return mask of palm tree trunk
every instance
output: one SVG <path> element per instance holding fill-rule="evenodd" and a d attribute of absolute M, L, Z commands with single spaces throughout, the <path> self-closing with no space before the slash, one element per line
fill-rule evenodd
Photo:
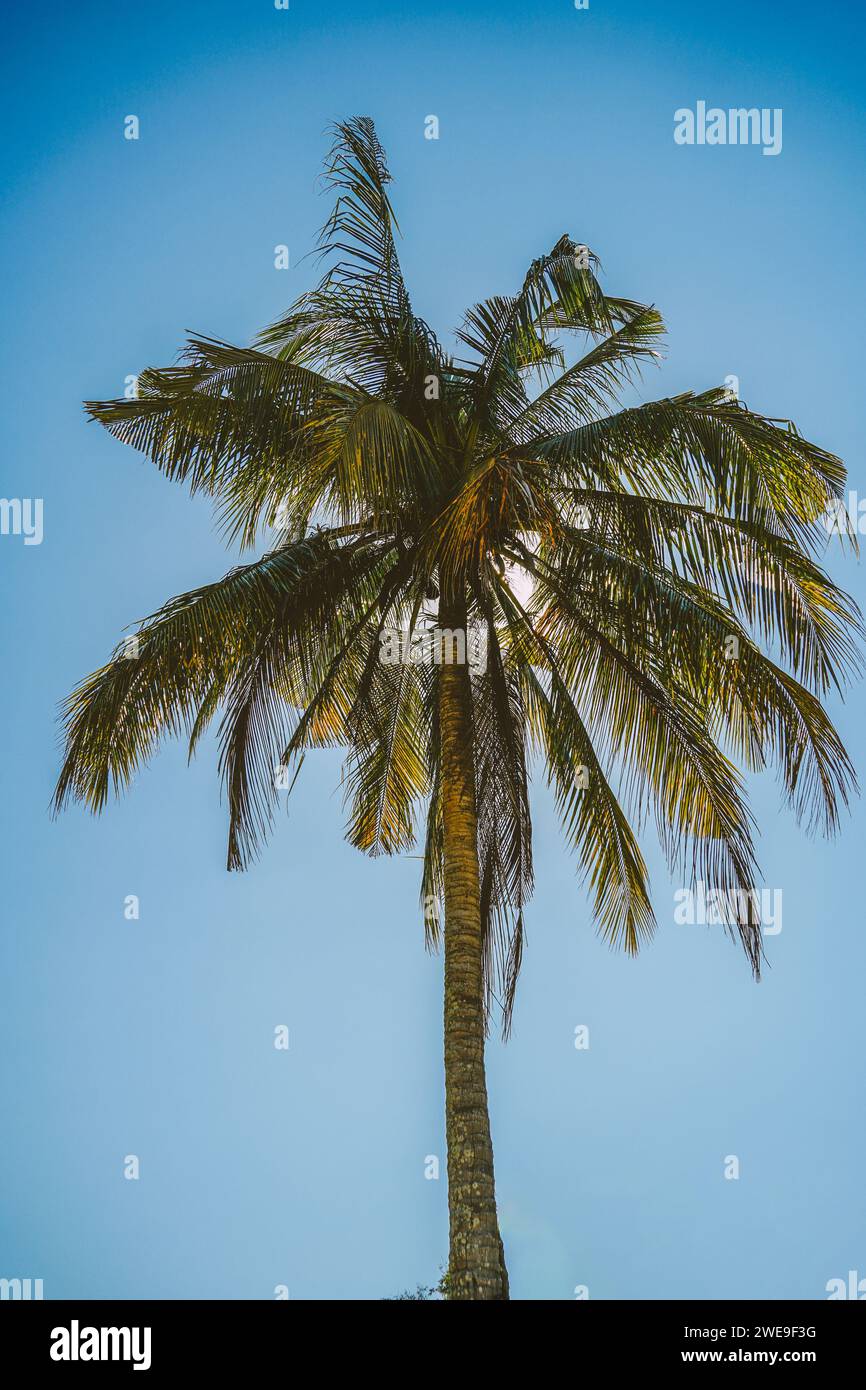
<path fill-rule="evenodd" d="M 470 677 L 466 664 L 442 664 L 439 707 L 444 845 L 445 950 L 444 1037 L 448 1187 L 450 1234 L 448 1298 L 462 1300 L 508 1300 L 508 1279 L 496 1212 L 493 1159 L 484 1062 L 485 1014 Z M 466 615 L 463 605 L 440 605 L 440 628 L 465 631 Z"/>

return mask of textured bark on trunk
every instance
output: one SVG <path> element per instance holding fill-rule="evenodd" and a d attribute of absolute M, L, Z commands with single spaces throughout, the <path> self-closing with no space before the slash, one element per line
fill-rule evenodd
<path fill-rule="evenodd" d="M 485 1013 L 482 972 L 482 947 L 470 679 L 467 665 L 443 664 L 441 670 L 440 729 L 444 843 L 444 952 L 445 956 L 444 1035 L 448 1193 L 450 1227 L 449 1299 L 468 1300 L 506 1300 L 509 1296 L 507 1274 L 496 1212 L 493 1162 L 484 1061 Z M 465 610 L 451 604 L 440 607 L 440 627 L 465 630 Z"/>

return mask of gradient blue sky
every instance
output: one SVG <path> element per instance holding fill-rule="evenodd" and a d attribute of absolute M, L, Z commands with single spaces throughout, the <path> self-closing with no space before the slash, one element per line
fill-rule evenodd
<path fill-rule="evenodd" d="M 44 544 L 2 536 L 3 922 L 0 944 L 3 1143 L 0 1147 L 0 1276 L 43 1277 L 46 1297 L 268 1297 L 283 1283 L 295 1299 L 381 1297 L 436 1278 L 448 1252 L 445 1182 L 424 1180 L 424 1156 L 444 1153 L 440 1018 L 441 961 L 424 953 L 415 859 L 369 862 L 343 844 L 337 760 L 311 757 L 263 861 L 245 876 L 228 875 L 212 742 L 188 772 L 182 748 L 171 746 L 100 821 L 76 810 L 52 824 L 47 809 L 58 766 L 56 704 L 80 676 L 102 662 L 125 627 L 169 597 L 230 567 L 208 509 L 84 419 L 80 400 L 122 394 L 126 375 L 172 361 L 187 328 L 243 342 L 315 279 L 315 263 L 301 262 L 327 209 L 315 189 L 330 120 L 371 113 L 392 163 L 406 274 L 419 311 L 445 334 L 474 299 L 516 287 L 529 261 L 567 230 L 599 251 L 610 291 L 657 303 L 669 323 L 669 357 L 644 386 L 648 398 L 739 376 L 742 397 L 842 455 L 864 497 L 861 327 L 863 312 L 863 14 L 849 4 L 596 0 L 582 13 L 567 0 L 472 5 L 392 3 L 152 3 L 45 4 L 6 12 L 2 85 L 4 310 L 2 495 L 45 498 Z M 864 1207 L 862 806 L 831 845 L 805 839 L 766 778 L 755 787 L 764 882 L 784 889 L 784 931 L 767 942 L 771 966 L 759 987 L 720 929 L 674 926 L 671 881 L 649 843 L 660 934 L 636 962 L 611 954 L 597 938 L 543 787 L 536 794 L 537 887 L 512 1042 L 489 1046 L 489 1076 L 502 1224 L 515 1298 L 569 1299 L 585 1283 L 592 1298 L 823 1297 L 827 1279 L 866 1269 Z M 701 99 L 712 105 L 784 108 L 784 151 L 675 146 L 672 113 Z M 864 689 L 833 710 L 862 771 Z M 833 573 L 863 594 L 856 561 L 837 558 Z M 274 244 L 290 245 L 293 269 L 273 269 Z M 123 140 L 123 118 L 139 115 L 141 140 Z M 140 896 L 140 921 L 124 920 L 125 895 Z M 272 1048 L 278 1023 L 290 1027 L 289 1053 Z M 723 1180 L 727 1154 L 740 1156 L 740 1181 Z M 122 1178 L 128 1153 L 140 1156 L 140 1181 Z M 422 138 L 427 114 L 439 115 L 440 141 Z M 589 1052 L 572 1046 L 579 1023 L 591 1027 Z"/>

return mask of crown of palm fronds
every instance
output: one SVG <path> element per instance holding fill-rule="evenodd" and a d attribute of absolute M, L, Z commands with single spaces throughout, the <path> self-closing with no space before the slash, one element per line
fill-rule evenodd
<path fill-rule="evenodd" d="M 537 762 L 554 790 L 565 833 L 588 880 L 596 921 L 607 939 L 633 953 L 655 925 L 637 831 L 652 814 L 670 862 L 751 904 L 758 870 L 742 773 L 774 763 L 796 815 L 830 833 L 854 785 L 854 770 L 819 698 L 856 667 L 857 610 L 817 563 L 826 507 L 843 494 L 844 465 L 784 422 L 756 415 L 719 388 L 621 409 L 622 391 L 658 352 L 664 325 L 656 309 L 602 292 L 596 254 L 566 235 L 532 263 L 518 292 L 478 303 L 465 315 L 454 356 L 413 312 L 398 261 L 386 161 L 369 118 L 338 125 L 325 175 L 337 198 L 319 245 L 328 265 L 323 279 L 248 349 L 194 336 L 177 367 L 143 372 L 137 399 L 87 403 L 90 415 L 173 478 L 213 497 L 228 539 L 253 547 L 265 526 L 278 525 L 278 544 L 261 558 L 169 603 L 140 625 L 135 660 L 122 648 L 72 694 L 65 707 L 66 753 L 55 804 L 78 797 L 95 810 L 129 781 L 167 733 L 188 735 L 191 752 L 215 719 L 229 816 L 228 866 L 240 869 L 259 851 L 274 814 L 274 765 L 297 763 L 311 746 L 343 746 L 350 841 L 370 854 L 407 851 L 425 807 L 423 898 L 441 895 L 443 867 L 436 665 L 381 663 L 379 639 L 390 626 L 414 628 L 437 600 L 487 635 L 488 666 L 472 678 L 479 855 L 489 991 L 510 1018 L 532 877 L 529 768 Z M 735 927 L 757 974 L 761 961 L 760 926 L 750 906 Z M 566 368 L 561 335 L 579 335 L 578 360 Z M 734 637 L 739 659 L 724 659 Z"/>

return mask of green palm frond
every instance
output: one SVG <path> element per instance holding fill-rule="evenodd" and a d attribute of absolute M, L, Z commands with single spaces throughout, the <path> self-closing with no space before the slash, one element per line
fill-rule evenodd
<path fill-rule="evenodd" d="M 510 1029 L 524 942 L 524 913 L 533 891 L 532 831 L 529 790 L 529 731 L 519 666 L 509 662 L 507 644 L 501 642 L 492 601 L 482 602 L 487 670 L 473 679 L 474 731 L 484 968 L 489 997 L 499 1000 L 506 1037 Z"/>
<path fill-rule="evenodd" d="M 354 737 L 344 779 L 346 800 L 351 806 L 351 816 L 347 833 L 350 843 L 370 854 L 404 852 L 414 846 L 416 817 L 421 801 L 429 791 L 427 752 L 433 733 L 425 693 L 431 670 L 407 662 L 385 666 L 377 660 L 373 662 L 369 686 L 356 701 L 350 716 Z"/>
<path fill-rule="evenodd" d="M 395 244 L 395 233 L 399 228 L 386 190 L 391 178 L 384 152 L 369 116 L 335 124 L 332 148 L 327 158 L 323 177 L 327 187 L 338 192 L 334 208 L 320 235 L 319 253 L 330 258 L 340 257 L 329 271 L 329 281 L 364 290 L 374 283 L 398 309 L 408 302 Z"/>
<path fill-rule="evenodd" d="M 540 434 L 522 448 L 548 461 L 566 483 L 579 487 L 604 487 L 699 504 L 742 521 L 761 523 L 809 552 L 826 543 L 826 529 L 820 524 L 828 506 L 842 497 L 846 470 L 839 459 L 802 438 L 790 422 L 767 419 L 730 400 L 725 390 L 717 389 L 697 395 L 690 393 L 638 406 L 564 431 Z"/>

